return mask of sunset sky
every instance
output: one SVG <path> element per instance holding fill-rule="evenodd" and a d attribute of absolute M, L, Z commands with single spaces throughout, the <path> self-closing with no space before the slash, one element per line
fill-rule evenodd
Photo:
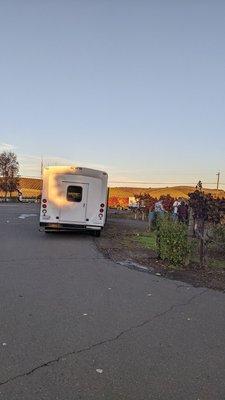
<path fill-rule="evenodd" d="M 0 150 L 12 149 L 17 153 L 20 163 L 20 173 L 25 176 L 39 176 L 41 156 L 46 164 L 77 164 L 102 169 L 109 172 L 111 182 L 146 182 L 161 185 L 176 183 L 187 184 L 201 180 L 214 184 L 217 172 L 221 170 L 221 183 L 225 182 L 225 2 L 221 0 L 164 0 L 159 1 L 143 0 L 13 0 L 0 2 L 0 46 L 1 50 L 0 79 Z"/>

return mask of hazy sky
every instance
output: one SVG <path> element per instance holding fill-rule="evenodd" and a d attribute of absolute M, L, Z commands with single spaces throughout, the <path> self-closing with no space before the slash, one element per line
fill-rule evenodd
<path fill-rule="evenodd" d="M 218 169 L 222 172 L 221 181 L 225 183 L 225 0 L 220 0 L 76 0 L 0 0 L 0 148 L 14 148 L 19 157 L 22 175 L 38 176 L 40 172 L 40 156 L 44 157 L 46 163 L 75 163 L 106 169 L 112 181 L 191 182 L 201 178 L 207 182 L 215 182 Z"/>

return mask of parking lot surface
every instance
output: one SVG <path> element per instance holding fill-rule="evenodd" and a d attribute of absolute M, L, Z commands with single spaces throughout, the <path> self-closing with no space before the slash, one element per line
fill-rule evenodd
<path fill-rule="evenodd" d="M 96 248 L 96 238 L 83 233 L 57 233 L 49 234 L 39 231 L 38 220 L 38 204 L 13 204 L 0 204 L 0 346 L 1 352 L 0 375 L 0 399 L 9 400 L 90 400 L 158 400 L 225 400 L 225 297 L 223 293 L 203 288 L 195 288 L 187 284 L 128 269 L 105 258 Z"/>

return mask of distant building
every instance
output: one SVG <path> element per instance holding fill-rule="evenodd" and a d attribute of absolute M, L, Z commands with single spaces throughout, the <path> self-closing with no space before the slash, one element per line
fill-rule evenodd
<path fill-rule="evenodd" d="M 128 206 L 131 208 L 135 208 L 139 207 L 139 204 L 137 200 L 134 196 L 130 197 L 129 196 L 128 202 Z"/>

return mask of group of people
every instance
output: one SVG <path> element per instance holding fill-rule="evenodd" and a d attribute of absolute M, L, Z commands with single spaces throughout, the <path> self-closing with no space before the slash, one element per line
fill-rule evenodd
<path fill-rule="evenodd" d="M 188 203 L 183 200 L 182 198 L 178 198 L 178 199 L 174 201 L 172 208 L 172 217 L 174 221 L 184 222 L 188 222 Z M 150 211 L 149 214 L 149 223 L 151 226 L 151 223 L 158 217 L 156 216 L 161 216 L 167 213 L 163 204 L 163 200 L 159 200 L 155 203 L 154 208 L 154 210 Z"/>
<path fill-rule="evenodd" d="M 173 204 L 173 209 L 172 216 L 174 220 L 177 220 L 181 222 L 187 222 L 188 220 L 188 203 L 183 200 L 182 198 L 178 198 Z"/>

